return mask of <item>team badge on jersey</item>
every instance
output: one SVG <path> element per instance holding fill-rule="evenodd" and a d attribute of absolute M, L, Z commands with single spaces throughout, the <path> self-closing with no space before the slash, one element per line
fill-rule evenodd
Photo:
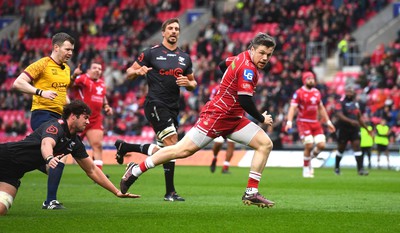
<path fill-rule="evenodd" d="M 52 125 L 50 126 L 46 129 L 46 133 L 53 134 L 57 134 L 58 132 L 57 126 L 56 128 L 54 125 Z"/>
<path fill-rule="evenodd" d="M 253 77 L 254 77 L 254 73 L 253 70 L 247 69 L 245 69 L 243 75 L 244 80 L 248 81 L 252 81 Z"/>

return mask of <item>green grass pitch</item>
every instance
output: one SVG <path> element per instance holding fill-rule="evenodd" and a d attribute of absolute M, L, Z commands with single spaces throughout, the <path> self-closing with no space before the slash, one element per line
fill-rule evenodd
<path fill-rule="evenodd" d="M 359 177 L 354 169 L 342 169 L 343 175 L 335 176 L 332 169 L 315 169 L 315 179 L 304 179 L 301 175 L 301 168 L 265 168 L 259 190 L 263 195 L 276 202 L 276 207 L 268 209 L 242 205 L 241 198 L 246 185 L 249 168 L 231 167 L 231 174 L 221 174 L 221 167 L 217 168 L 216 173 L 211 174 L 208 167 L 186 166 L 177 166 L 176 171 L 175 183 L 178 192 L 187 201 L 174 203 L 162 201 L 165 190 L 162 166 L 158 167 L 141 176 L 129 191 L 143 196 L 139 199 L 119 199 L 92 182 L 77 165 L 68 165 L 65 169 L 58 195 L 59 200 L 66 206 L 67 210 L 42 210 L 41 205 L 46 195 L 46 176 L 37 171 L 26 174 L 13 205 L 6 217 L 0 217 L 0 233 L 25 232 L 125 232 L 234 232 L 316 232 L 353 233 L 400 232 L 400 172 L 384 170 L 371 170 L 369 177 Z M 110 175 L 112 182 L 117 185 L 124 171 L 124 166 L 109 165 L 104 167 L 104 172 Z"/>

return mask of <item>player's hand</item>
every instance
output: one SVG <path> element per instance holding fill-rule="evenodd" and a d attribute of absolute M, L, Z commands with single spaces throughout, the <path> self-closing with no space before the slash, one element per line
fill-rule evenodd
<path fill-rule="evenodd" d="M 176 84 L 181 87 L 185 87 L 189 86 L 190 83 L 188 77 L 186 76 L 181 75 L 177 77 Z"/>
<path fill-rule="evenodd" d="M 151 70 L 153 69 L 150 67 L 145 66 L 141 66 L 137 71 L 136 69 L 136 75 L 141 76 L 145 75 Z"/>
<path fill-rule="evenodd" d="M 75 67 L 75 69 L 72 76 L 75 78 L 84 72 L 81 70 L 81 63 L 79 63 L 77 67 L 76 69 Z"/>
<path fill-rule="evenodd" d="M 334 131 L 335 133 L 336 129 L 332 122 L 330 121 L 329 120 L 327 124 L 329 132 L 333 133 Z"/>
<path fill-rule="evenodd" d="M 110 106 L 106 105 L 104 109 L 104 110 L 107 116 L 108 115 L 110 115 L 108 116 L 113 115 L 113 110 Z"/>
<path fill-rule="evenodd" d="M 60 159 L 64 157 L 65 155 L 66 154 L 63 154 L 55 156 L 51 159 L 50 160 L 49 162 L 48 160 L 48 166 L 51 168 L 55 169 L 60 161 Z"/>
<path fill-rule="evenodd" d="M 53 100 L 58 96 L 57 92 L 48 90 L 43 90 L 41 94 L 41 97 L 48 99 Z"/>
<path fill-rule="evenodd" d="M 292 121 L 287 121 L 285 127 L 285 132 L 288 132 L 292 127 Z"/>
<path fill-rule="evenodd" d="M 116 195 L 118 196 L 116 197 L 123 198 L 140 198 L 141 196 L 136 194 L 126 193 L 124 194 L 120 191 L 118 191 Z"/>
<path fill-rule="evenodd" d="M 268 112 L 266 111 L 262 114 L 264 117 L 265 118 L 263 123 L 269 126 L 271 126 L 273 122 L 272 116 L 266 113 Z"/>

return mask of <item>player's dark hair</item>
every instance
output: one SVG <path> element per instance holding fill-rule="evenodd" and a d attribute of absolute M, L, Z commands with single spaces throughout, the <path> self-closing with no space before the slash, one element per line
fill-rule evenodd
<path fill-rule="evenodd" d="M 75 42 L 75 39 L 67 33 L 61 32 L 56 34 L 52 37 L 52 46 L 57 45 L 61 46 L 65 41 L 69 41 L 73 46 Z"/>
<path fill-rule="evenodd" d="M 253 47 L 256 48 L 261 45 L 265 46 L 269 48 L 271 47 L 275 48 L 276 47 L 276 43 L 274 38 L 269 35 L 268 34 L 259 32 L 252 40 L 250 43 L 249 48 Z"/>
<path fill-rule="evenodd" d="M 91 114 L 91 110 L 88 105 L 81 100 L 75 100 L 70 103 L 65 105 L 63 109 L 63 113 L 62 117 L 65 119 L 66 119 L 72 114 L 79 116 L 79 115 L 84 114 L 90 115 Z"/>
<path fill-rule="evenodd" d="M 165 31 L 166 27 L 170 24 L 174 23 L 178 23 L 180 26 L 180 22 L 178 18 L 169 18 L 171 19 L 166 19 L 168 20 L 164 21 L 161 28 L 163 32 Z"/>

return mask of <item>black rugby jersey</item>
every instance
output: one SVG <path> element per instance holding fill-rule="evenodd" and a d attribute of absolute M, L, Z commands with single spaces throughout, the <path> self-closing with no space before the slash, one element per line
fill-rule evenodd
<path fill-rule="evenodd" d="M 336 110 L 342 112 L 344 116 L 345 116 L 353 120 L 359 121 L 358 120 L 358 115 L 360 112 L 360 108 L 358 102 L 344 98 L 341 102 L 340 105 L 338 105 Z M 352 126 L 350 123 L 342 121 L 339 118 L 338 123 L 338 127 L 340 127 L 350 129 L 359 129 L 359 127 Z"/>
<path fill-rule="evenodd" d="M 13 162 L 22 166 L 24 171 L 26 172 L 37 169 L 37 168 L 46 163 L 41 152 L 41 142 L 43 138 L 50 137 L 54 139 L 56 143 L 55 147 L 53 149 L 53 155 L 70 154 L 76 159 L 89 157 L 79 135 L 71 135 L 68 129 L 67 123 L 62 119 L 55 119 L 44 123 L 31 134 L 24 139 L 18 142 L 11 142 L 6 144 L 11 158 Z"/>
<path fill-rule="evenodd" d="M 186 76 L 193 73 L 192 62 L 189 55 L 179 48 L 172 51 L 167 49 L 164 45 L 160 44 L 143 51 L 137 59 L 137 63 L 142 66 L 146 66 L 153 69 L 148 72 L 146 76 L 149 89 L 146 99 L 149 101 L 154 101 L 161 102 L 169 108 L 177 110 L 179 109 L 180 88 L 176 83 L 176 78 L 180 75 Z"/>

